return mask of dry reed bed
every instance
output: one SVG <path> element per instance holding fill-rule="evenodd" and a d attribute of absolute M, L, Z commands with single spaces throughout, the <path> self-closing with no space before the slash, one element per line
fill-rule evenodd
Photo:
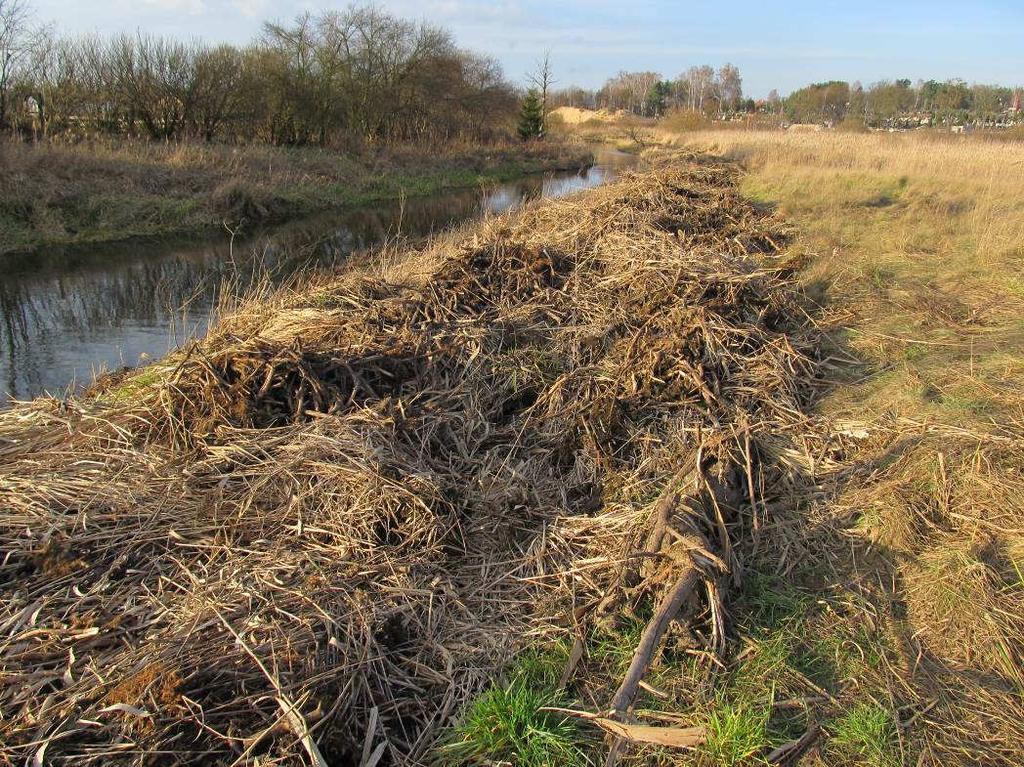
<path fill-rule="evenodd" d="M 803 413 L 813 382 L 809 324 L 773 255 L 787 232 L 739 196 L 733 167 L 691 160 L 625 178 L 607 187 L 494 219 L 383 269 L 370 268 L 243 306 L 202 342 L 161 364 L 156 385 L 130 378 L 75 402 L 40 400 L 0 414 L 0 589 L 0 739 L 3 759 L 59 764 L 308 762 L 355 763 L 376 752 L 392 763 L 424 763 L 443 725 L 512 652 L 541 635 L 575 633 L 581 625 L 662 601 L 684 558 L 706 585 L 685 597 L 698 637 L 720 644 L 724 579 L 741 577 L 742 551 L 764 505 L 826 453 Z"/>

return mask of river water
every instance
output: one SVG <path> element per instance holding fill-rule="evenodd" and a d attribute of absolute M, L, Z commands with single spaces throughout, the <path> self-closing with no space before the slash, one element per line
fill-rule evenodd
<path fill-rule="evenodd" d="M 231 246 L 227 235 L 211 240 L 152 242 L 99 246 L 71 257 L 44 259 L 62 265 L 0 276 L 0 409 L 12 399 L 27 399 L 47 392 L 58 396 L 89 384 L 99 373 L 161 357 L 185 341 L 205 334 L 223 286 L 242 292 L 258 278 L 282 281 L 300 270 L 338 268 L 349 255 L 397 235 L 421 237 L 483 215 L 505 211 L 532 199 L 562 196 L 608 182 L 636 159 L 620 152 L 600 150 L 594 166 L 580 172 L 530 176 L 514 182 L 486 187 L 332 212 L 269 229 Z"/>

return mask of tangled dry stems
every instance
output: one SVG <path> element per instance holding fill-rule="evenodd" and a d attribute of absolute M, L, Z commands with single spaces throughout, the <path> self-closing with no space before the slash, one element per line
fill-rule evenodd
<path fill-rule="evenodd" d="M 158 383 L 130 388 L 131 378 L 69 403 L 41 399 L 0 415 L 0 475 L 2 566 L 0 733 L 6 760 L 23 761 L 41 753 L 53 764 L 303 762 L 323 753 L 333 764 L 358 763 L 364 748 L 382 746 L 394 764 L 427 761 L 442 726 L 527 637 L 570 632 L 622 587 L 615 610 L 639 612 L 662 597 L 666 582 L 652 566 L 628 583 L 621 574 L 649 531 L 652 504 L 682 466 L 696 458 L 717 481 L 733 488 L 717 520 L 685 510 L 690 526 L 713 540 L 730 574 L 740 577 L 739 558 L 724 551 L 746 539 L 765 500 L 827 453 L 803 413 L 815 372 L 806 337 L 812 331 L 774 254 L 787 234 L 778 222 L 740 198 L 731 166 L 692 161 L 625 178 L 605 188 L 497 218 L 381 269 L 370 268 L 243 306 L 202 341 L 161 364 Z M 714 625 L 715 608 L 703 595 L 695 610 Z"/>

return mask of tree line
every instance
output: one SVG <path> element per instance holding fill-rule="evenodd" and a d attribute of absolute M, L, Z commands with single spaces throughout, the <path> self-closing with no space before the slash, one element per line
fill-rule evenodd
<path fill-rule="evenodd" d="M 607 80 L 600 89 L 590 90 L 573 86 L 553 92 L 550 99 L 552 106 L 570 106 L 591 109 L 623 110 L 643 117 L 658 117 L 672 110 L 686 110 L 711 118 L 737 117 L 745 113 L 762 113 L 795 122 L 837 125 L 845 121 L 869 127 L 914 127 L 922 125 L 1001 125 L 1024 120 L 1024 90 L 1009 87 L 981 84 L 968 84 L 961 80 L 912 82 L 907 79 L 877 82 L 866 88 L 859 83 L 833 81 L 811 84 L 783 98 L 774 88 L 764 100 L 744 98 L 742 75 L 737 67 L 727 64 L 717 69 L 707 65 L 691 67 L 673 79 L 665 79 L 660 73 L 648 71 L 622 72 Z"/>
<path fill-rule="evenodd" d="M 258 39 L 243 47 L 177 40 L 143 34 L 66 38 L 32 25 L 27 0 L 0 0 L 0 128 L 53 136 L 57 134 L 142 136 L 162 140 L 196 137 L 207 140 L 256 141 L 277 144 L 334 144 L 339 142 L 445 140 L 464 137 L 483 141 L 509 132 L 514 120 L 519 96 L 494 59 L 460 49 L 447 31 L 429 24 L 406 21 L 369 6 L 302 15 L 289 24 L 265 23 Z"/>
<path fill-rule="evenodd" d="M 785 101 L 785 114 L 791 122 L 838 124 L 846 121 L 873 127 L 903 128 L 924 125 L 1001 125 L 1024 119 L 1021 90 L 997 85 L 969 84 L 961 80 L 938 81 L 934 80 L 919 81 L 914 85 L 908 78 L 893 81 L 882 81 L 865 88 L 859 83 L 850 84 L 844 81 L 833 81 L 813 84 L 792 93 Z"/>
<path fill-rule="evenodd" d="M 707 65 L 691 67 L 673 79 L 665 79 L 661 73 L 646 71 L 629 72 L 623 71 L 608 79 L 600 89 L 594 90 L 572 87 L 560 90 L 552 94 L 553 106 L 570 106 L 593 109 L 622 110 L 644 117 L 657 117 L 672 109 L 686 109 L 710 116 L 719 116 L 753 108 L 753 101 L 743 99 L 742 77 L 738 68 L 731 64 L 726 64 L 717 69 Z"/>

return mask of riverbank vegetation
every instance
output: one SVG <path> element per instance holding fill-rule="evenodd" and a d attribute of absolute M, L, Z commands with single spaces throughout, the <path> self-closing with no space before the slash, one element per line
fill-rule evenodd
<path fill-rule="evenodd" d="M 449 143 L 435 146 L 398 145 L 347 153 L 317 147 L 231 146 L 193 142 L 167 144 L 144 141 L 99 140 L 76 144 L 0 142 L 0 257 L 31 262 L 32 253 L 44 246 L 78 245 L 176 233 L 191 234 L 221 230 L 251 232 L 254 227 L 335 207 L 363 204 L 381 200 L 426 195 L 448 189 L 504 181 L 533 172 L 580 168 L 592 160 L 589 149 L 552 142 Z"/>
<path fill-rule="evenodd" d="M 791 515 L 782 513 L 767 525 L 764 553 L 747 564 L 759 575 L 736 607 L 741 621 L 754 621 L 748 653 L 771 652 L 779 667 L 775 680 L 810 677 L 821 689 L 810 697 L 849 701 L 846 715 L 829 723 L 820 719 L 821 702 L 811 704 L 823 732 L 832 736 L 821 757 L 826 764 L 1018 764 L 1022 758 L 1024 707 L 1024 526 L 1020 457 L 1024 442 L 1022 325 L 1024 298 L 1019 282 L 1024 255 L 1024 183 L 1011 169 L 1024 163 L 1024 144 L 926 133 L 878 134 L 720 130 L 673 132 L 659 126 L 617 131 L 653 157 L 680 147 L 734 159 L 747 170 L 741 189 L 751 199 L 795 224 L 797 235 L 787 249 L 805 293 L 828 321 L 834 384 L 815 410 L 846 432 L 854 446 L 817 501 Z M 770 750 L 770 729 L 759 728 L 761 755 Z M 746 722 L 760 712 L 747 697 Z M 817 637 L 808 656 L 805 637 Z M 757 621 L 767 611 L 768 627 Z"/>

